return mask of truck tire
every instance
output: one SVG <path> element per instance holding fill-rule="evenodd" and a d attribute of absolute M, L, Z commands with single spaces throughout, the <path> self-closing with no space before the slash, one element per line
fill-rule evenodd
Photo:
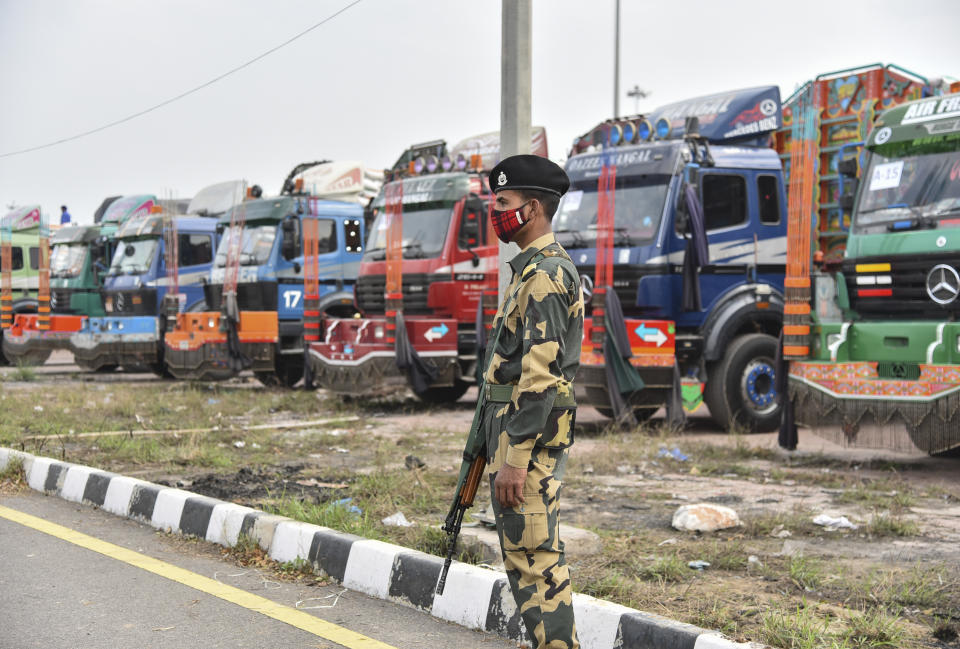
<path fill-rule="evenodd" d="M 449 404 L 456 402 L 459 398 L 463 396 L 469 387 L 469 384 L 463 381 L 457 380 L 454 385 L 442 387 L 433 387 L 421 392 L 415 392 L 416 396 L 425 403 L 434 405 Z"/>
<path fill-rule="evenodd" d="M 1 329 L 0 331 L 0 367 L 7 366 L 11 365 L 11 361 L 3 354 L 2 347 L 2 340 L 3 334 Z"/>
<path fill-rule="evenodd" d="M 776 430 L 780 421 L 780 408 L 775 390 L 775 359 L 777 351 L 777 339 L 767 334 L 748 334 L 734 339 L 728 347 L 721 361 L 708 368 L 708 381 L 704 393 L 704 399 L 715 422 L 725 428 L 739 427 L 749 432 L 770 432 Z"/>
<path fill-rule="evenodd" d="M 614 418 L 613 410 L 608 406 L 598 405 L 604 403 L 609 403 L 609 398 L 606 389 L 595 387 L 585 387 L 588 404 L 595 408 L 602 416 L 610 419 Z M 657 407 L 647 408 L 638 408 L 633 409 L 633 414 L 638 423 L 642 423 L 652 418 L 658 409 Z"/>

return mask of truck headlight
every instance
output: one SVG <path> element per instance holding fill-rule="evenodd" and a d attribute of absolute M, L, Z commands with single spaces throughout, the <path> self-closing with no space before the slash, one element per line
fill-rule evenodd
<path fill-rule="evenodd" d="M 377 325 L 374 330 L 374 335 L 376 339 L 382 339 L 384 336 L 384 327 L 381 325 Z"/>

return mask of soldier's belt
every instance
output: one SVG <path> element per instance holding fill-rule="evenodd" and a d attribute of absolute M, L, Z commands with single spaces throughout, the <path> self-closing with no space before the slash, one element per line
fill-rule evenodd
<path fill-rule="evenodd" d="M 485 399 L 489 402 L 506 403 L 511 401 L 514 385 L 509 385 L 487 384 L 484 386 L 485 392 Z M 576 408 L 577 406 L 574 395 L 572 394 L 557 394 L 552 407 L 567 408 Z"/>

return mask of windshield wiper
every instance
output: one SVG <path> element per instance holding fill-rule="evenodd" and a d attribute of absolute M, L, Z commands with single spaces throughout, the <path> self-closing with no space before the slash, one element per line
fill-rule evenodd
<path fill-rule="evenodd" d="M 618 235 L 618 239 L 614 245 L 620 245 L 631 246 L 633 242 L 628 233 L 627 228 L 621 228 L 614 228 L 614 232 Z"/>
<path fill-rule="evenodd" d="M 420 242 L 415 241 L 401 246 L 402 251 L 411 251 L 410 258 L 424 258 L 425 254 L 423 250 Z"/>
<path fill-rule="evenodd" d="M 589 244 L 579 231 L 567 229 L 560 230 L 556 230 L 553 234 L 571 234 L 574 240 L 565 247 L 572 248 L 581 248 L 588 247 Z"/>

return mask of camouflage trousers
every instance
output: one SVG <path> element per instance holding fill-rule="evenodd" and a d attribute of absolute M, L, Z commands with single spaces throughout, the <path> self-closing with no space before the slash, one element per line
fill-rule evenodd
<path fill-rule="evenodd" d="M 564 554 L 564 545 L 559 536 L 559 494 L 567 456 L 567 449 L 534 448 L 523 491 L 525 503 L 513 508 L 501 508 L 495 497 L 494 482 L 497 471 L 504 465 L 508 436 L 499 426 L 487 426 L 488 471 L 492 506 L 495 516 L 505 569 L 514 598 L 534 649 L 579 649 L 579 644 L 575 628 L 571 582 Z"/>

